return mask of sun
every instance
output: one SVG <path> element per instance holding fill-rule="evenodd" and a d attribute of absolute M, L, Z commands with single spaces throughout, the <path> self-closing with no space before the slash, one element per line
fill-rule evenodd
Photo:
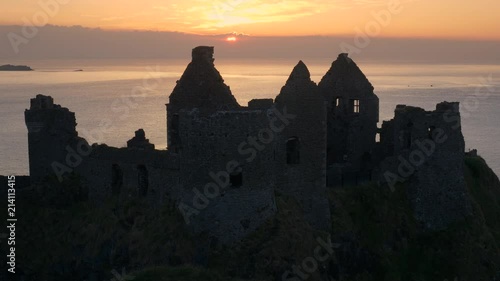
<path fill-rule="evenodd" d="M 228 42 L 236 42 L 237 41 L 237 37 L 233 36 L 229 36 L 231 37 L 227 37 L 226 40 Z"/>

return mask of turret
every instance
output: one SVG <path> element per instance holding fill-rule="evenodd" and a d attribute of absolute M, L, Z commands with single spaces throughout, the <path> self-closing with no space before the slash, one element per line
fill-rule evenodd
<path fill-rule="evenodd" d="M 303 62 L 299 61 L 291 73 L 288 79 L 275 100 L 276 108 L 290 121 L 285 124 L 280 132 L 276 150 L 277 172 L 277 187 L 281 192 L 293 196 L 301 205 L 306 219 L 314 228 L 326 230 L 330 225 L 329 208 L 326 196 L 326 179 L 324 171 L 326 166 L 326 107 L 324 99 L 320 94 L 316 84 L 311 80 L 309 71 Z"/>
<path fill-rule="evenodd" d="M 46 176 L 56 174 L 53 167 L 54 163 L 66 163 L 67 152 L 66 147 L 75 142 L 77 138 L 75 114 L 67 109 L 55 104 L 51 96 L 37 95 L 36 98 L 31 99 L 30 109 L 25 110 L 25 120 L 28 131 L 29 161 L 31 182 L 36 183 L 42 181 Z"/>

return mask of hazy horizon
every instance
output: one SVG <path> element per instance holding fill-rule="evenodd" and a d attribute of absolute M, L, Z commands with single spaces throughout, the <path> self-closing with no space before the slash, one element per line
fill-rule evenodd
<path fill-rule="evenodd" d="M 478 64 L 493 64 L 500 63 L 500 41 L 488 40 L 478 41 L 450 39 L 365 37 L 357 36 L 254 36 L 223 34 L 219 35 L 199 35 L 177 32 L 153 31 L 114 31 L 76 26 L 67 27 L 48 25 L 43 27 L 7 26 L 0 26 L 0 59 L 2 63 L 14 63 L 20 60 L 61 59 L 185 59 L 189 57 L 191 49 L 200 45 L 215 46 L 216 59 L 233 58 L 289 59 L 328 58 L 334 59 L 340 52 L 348 52 L 350 56 L 358 60 L 371 60 L 389 62 L 455 63 Z M 33 34 L 32 38 L 24 37 L 29 31 Z M 227 41 L 232 36 L 237 37 L 236 41 Z M 10 41 L 17 38 L 22 41 Z"/>

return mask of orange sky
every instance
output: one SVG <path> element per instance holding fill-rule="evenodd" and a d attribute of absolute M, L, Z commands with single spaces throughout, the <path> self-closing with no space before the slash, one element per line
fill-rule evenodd
<path fill-rule="evenodd" d="M 443 38 L 488 39 L 500 40 L 500 21 L 497 16 L 500 11 L 500 1 L 496 0 L 327 0 L 189 0 L 180 1 L 160 0 L 26 0 L 6 1 L 2 0 L 0 4 L 0 25 L 22 24 L 26 21 L 36 24 L 44 23 L 43 16 L 48 14 L 39 3 L 48 2 L 59 3 L 53 13 L 48 16 L 48 23 L 55 25 L 78 25 L 108 29 L 129 29 L 175 31 L 202 34 L 217 34 L 234 32 L 255 35 L 275 36 L 310 35 L 332 35 L 355 34 L 357 30 L 375 28 L 376 36 L 393 37 L 422 37 Z M 391 17 L 387 20 L 376 22 L 374 14 L 382 14 Z M 393 5 L 391 10 L 388 5 Z"/>

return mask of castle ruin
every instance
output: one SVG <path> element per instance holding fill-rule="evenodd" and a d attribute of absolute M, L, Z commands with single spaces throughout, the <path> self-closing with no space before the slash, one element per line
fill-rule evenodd
<path fill-rule="evenodd" d="M 315 229 L 331 230 L 330 209 L 326 189 L 372 182 L 392 186 L 396 183 L 406 183 L 416 218 L 428 229 L 439 229 L 468 215 L 470 209 L 463 176 L 464 143 L 461 131 L 458 103 L 442 103 L 432 112 L 404 105 L 397 106 L 393 120 L 383 122 L 379 129 L 379 101 L 370 82 L 347 54 L 340 54 L 318 85 L 312 81 L 306 65 L 300 60 L 275 99 L 253 99 L 245 106 L 240 106 L 214 65 L 213 47 L 200 46 L 193 49 L 192 59 L 170 95 L 167 110 L 167 150 L 156 150 L 141 128 L 124 148 L 110 147 L 104 144 L 89 144 L 77 134 L 75 113 L 54 103 L 50 96 L 36 95 L 25 115 L 28 132 L 31 183 L 42 183 L 49 177 L 63 178 L 69 174 L 77 175 L 88 189 L 88 199 L 97 204 L 113 196 L 119 198 L 143 197 L 154 205 L 173 204 L 179 208 L 191 230 L 196 233 L 206 233 L 215 241 L 226 244 L 236 241 L 257 229 L 262 223 L 277 212 L 275 192 L 292 196 L 299 204 L 305 218 Z M 415 151 L 422 151 L 423 158 L 404 176 L 400 170 L 402 159 L 413 162 Z M 71 167 L 65 165 L 69 152 L 84 155 L 83 159 Z"/>

